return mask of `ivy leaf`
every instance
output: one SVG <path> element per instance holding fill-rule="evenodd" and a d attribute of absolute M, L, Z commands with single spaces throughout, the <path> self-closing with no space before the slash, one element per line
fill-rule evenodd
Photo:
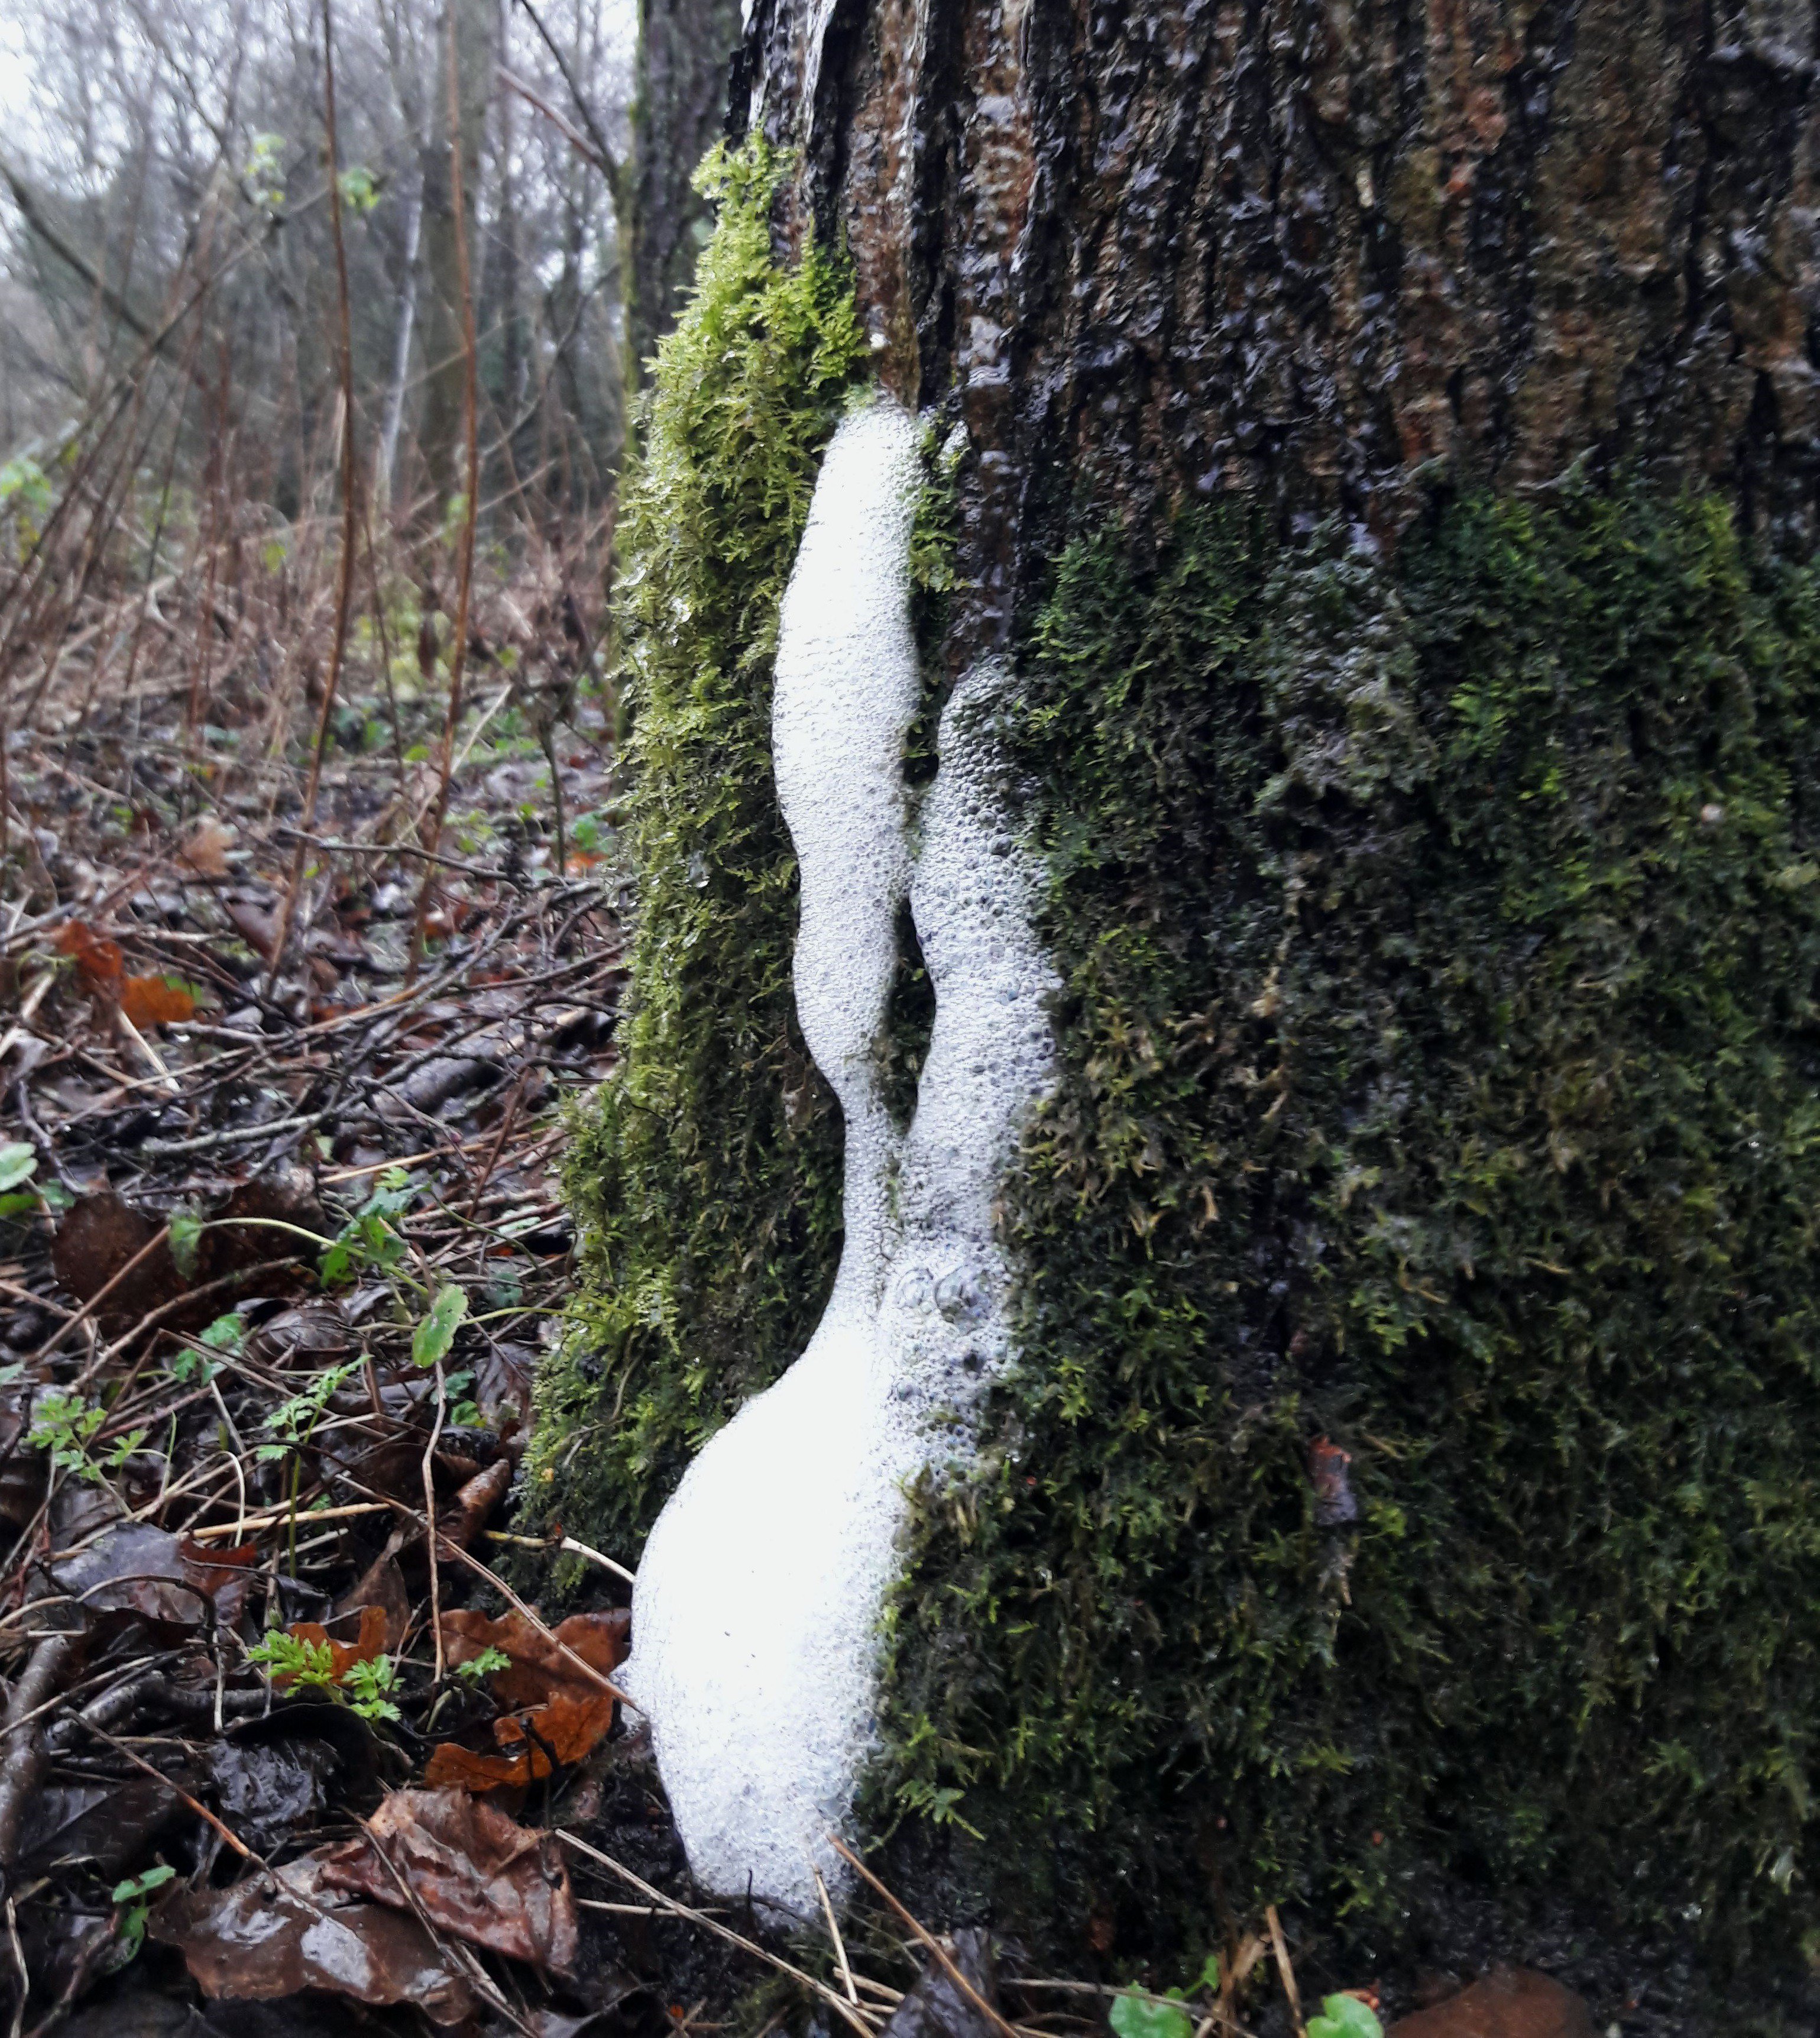
<path fill-rule="evenodd" d="M 16 1189 L 35 1172 L 37 1165 L 37 1156 L 33 1146 L 26 1142 L 9 1142 L 0 1145 L 0 1191 Z"/>
<path fill-rule="evenodd" d="M 1307 2027 L 1307 2038 L 1383 2038 L 1383 2026 L 1370 2006 L 1355 1996 L 1335 1994 L 1323 1999 L 1322 2014 L 1311 2020 Z"/>
<path fill-rule="evenodd" d="M 1193 2026 L 1186 2012 L 1175 2002 L 1163 2001 L 1130 1987 L 1115 1998 L 1110 2010 L 1110 2023 L 1118 2038 L 1192 2038 Z"/>
<path fill-rule="evenodd" d="M 202 1220 L 199 1212 L 181 1210 L 172 1213 L 169 1221 L 169 1248 L 179 1274 L 186 1282 L 192 1278 L 195 1272 Z"/>
<path fill-rule="evenodd" d="M 426 1368 L 434 1366 L 448 1355 L 467 1309 L 467 1295 L 464 1289 L 451 1283 L 439 1289 L 427 1316 L 418 1327 L 413 1336 L 412 1356 L 416 1365 Z"/>

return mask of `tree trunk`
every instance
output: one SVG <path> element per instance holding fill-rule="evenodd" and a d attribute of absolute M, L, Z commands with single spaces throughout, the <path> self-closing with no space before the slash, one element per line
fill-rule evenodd
<path fill-rule="evenodd" d="M 1243 492 L 1285 525 L 1338 512 L 1387 541 L 1420 513 L 1436 466 L 1502 489 L 1543 487 L 1581 460 L 1633 462 L 1664 482 L 1719 487 L 1758 525 L 1797 536 L 1811 530 L 1820 456 L 1814 363 L 1815 47 L 1809 13 L 1773 0 L 1705 9 L 1671 1 L 1362 6 L 1342 0 L 1130 7 L 1075 0 L 847 0 L 833 7 L 759 0 L 744 46 L 752 124 L 807 151 L 791 217 L 847 241 L 885 381 L 914 407 L 956 391 L 970 438 L 991 454 L 967 487 L 962 571 L 969 635 L 1002 641 L 1069 504 L 1082 494 L 1142 524 L 1166 503 Z"/>
<path fill-rule="evenodd" d="M 476 289 L 479 275 L 474 254 L 479 202 L 481 150 L 493 85 L 497 8 L 493 0 L 447 0 L 433 42 L 428 92 L 432 140 L 422 158 L 423 350 L 426 360 L 425 392 L 419 436 L 429 494 L 429 515 L 438 518 L 460 487 L 459 458 L 464 428 L 463 274 Z M 458 152 L 467 244 L 464 255 L 456 233 L 454 169 Z"/>
<path fill-rule="evenodd" d="M 1820 1661 L 1820 1550 L 1799 1530 L 1820 1444 L 1814 1088 L 1820 1082 L 1820 669 L 1813 23 L 1792 8 L 1274 0 L 756 0 L 700 297 L 658 355 L 649 459 L 625 506 L 622 601 L 641 904 L 620 1074 L 577 1149 L 592 1329 L 546 1369 L 528 1489 L 565 1525 L 641 1561 L 630 1666 L 691 1854 L 715 1886 L 801 1907 L 831 1817 L 887 1822 L 928 1915 L 990 1915 L 1169 1979 L 1287 1903 L 1461 1958 L 1472 1907 L 1527 1886 L 1766 1952 L 1794 1945 L 1820 1846 L 1807 1707 Z M 955 1100 L 993 1071 L 1007 1011 L 1023 1014 L 1018 1136 Z M 855 1470 L 923 1410 L 915 1448 L 872 1484 Z M 831 1727 L 825 1699 L 874 1679 Z"/>
<path fill-rule="evenodd" d="M 631 252 L 626 290 L 627 387 L 637 387 L 656 343 L 671 330 L 712 221 L 709 208 L 693 189 L 691 180 L 704 155 L 724 132 L 727 111 L 729 66 L 740 36 L 739 0 L 641 0 L 630 189 L 621 245 Z"/>

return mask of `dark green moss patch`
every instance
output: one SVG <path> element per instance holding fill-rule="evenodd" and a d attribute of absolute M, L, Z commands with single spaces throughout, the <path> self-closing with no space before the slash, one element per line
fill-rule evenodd
<path fill-rule="evenodd" d="M 813 246 L 795 268 L 774 259 L 768 218 L 779 166 L 761 144 L 709 158 L 702 185 L 721 209 L 690 307 L 660 353 L 645 454 L 623 498 L 619 614 L 630 737 L 630 854 L 638 906 L 619 1074 L 574 1127 L 567 1180 L 581 1222 L 585 1286 L 566 1347 L 541 1375 L 528 1488 L 532 1506 L 631 1555 L 691 1455 L 746 1397 L 770 1383 L 806 1343 L 830 1286 L 839 1246 L 841 1128 L 838 1106 L 808 1055 L 795 1022 L 790 972 L 797 911 L 795 860 L 774 797 L 769 712 L 778 605 L 803 528 L 818 462 L 867 353 L 842 266 Z"/>
<path fill-rule="evenodd" d="M 997 1400 L 977 1479 L 923 1498 L 913 1575 L 894 1612 L 890 1756 L 880 1799 L 948 1827 L 1004 1912 L 1060 1918 L 1123 1907 L 1126 1943 L 1295 1898 L 1365 1921 L 1395 1919 L 1425 1862 L 1508 1890 L 1547 1881 L 1736 1947 L 1762 1921 L 1790 1932 L 1815 1915 L 1815 1694 L 1820 1691 L 1820 612 L 1814 578 L 1750 559 L 1721 506 L 1580 494 L 1542 510 L 1486 502 L 1451 510 L 1390 569 L 1334 538 L 1281 555 L 1234 518 L 1190 517 L 1143 571 L 1111 536 L 1071 549 L 1028 650 L 1026 750 L 1059 967 L 1065 1079 L 1031 1133 L 1006 1221 L 1023 1271 L 1021 1374 Z M 1321 1438 L 1350 1454 L 1347 1491 L 1317 1496 L 1310 1452 Z"/>

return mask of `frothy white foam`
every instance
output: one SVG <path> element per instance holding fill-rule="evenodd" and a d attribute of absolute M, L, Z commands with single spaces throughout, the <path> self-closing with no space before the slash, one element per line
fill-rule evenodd
<path fill-rule="evenodd" d="M 914 420 L 880 399 L 847 418 L 828 449 L 781 613 L 773 728 L 776 782 L 800 865 L 802 907 L 796 960 L 797 1012 L 812 1053 L 839 1097 L 846 1119 L 845 1242 L 834 1293 L 808 1349 L 774 1386 L 747 1404 L 693 1463 L 651 1534 L 638 1573 L 628 1690 L 650 1718 L 660 1767 L 694 1873 L 707 1887 L 814 1913 L 815 1868 L 838 1894 L 849 1873 L 826 1837 L 849 1824 L 855 1781 L 874 1740 L 880 1612 L 899 1563 L 907 1479 L 966 1452 L 974 1403 L 1006 1350 L 1005 1269 L 993 1235 L 993 1203 L 1023 1111 L 1051 1078 L 1054 1051 L 1042 1002 L 1056 979 L 1031 929 L 1033 877 L 1016 848 L 1005 816 L 995 716 L 1005 670 L 989 662 L 964 675 L 941 719 L 938 773 L 923 802 L 914 862 L 901 756 L 920 688 L 908 609 L 910 539 L 918 471 Z M 880 1050 L 896 958 L 895 915 L 906 892 L 936 999 L 933 1031 L 909 1132 L 898 1135 L 882 1096 Z"/>

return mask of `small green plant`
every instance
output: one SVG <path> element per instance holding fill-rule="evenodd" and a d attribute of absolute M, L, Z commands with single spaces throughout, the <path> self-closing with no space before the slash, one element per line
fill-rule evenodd
<path fill-rule="evenodd" d="M 118 1927 L 118 1943 L 120 1952 L 119 1965 L 124 1965 L 137 1955 L 144 1941 L 149 1909 L 146 1898 L 175 1878 L 176 1869 L 161 1862 L 135 1877 L 119 1882 L 112 1891 L 112 1902 L 125 1907 Z"/>
<path fill-rule="evenodd" d="M 438 1289 L 427 1315 L 417 1327 L 413 1336 L 412 1356 L 416 1365 L 426 1369 L 439 1363 L 451 1350 L 457 1331 L 468 1309 L 466 1290 L 458 1286 L 448 1283 Z"/>
<path fill-rule="evenodd" d="M 256 1454 L 262 1461 L 275 1461 L 307 1447 L 327 1408 L 330 1399 L 361 1369 L 361 1362 L 357 1359 L 324 1369 L 304 1391 L 273 1411 L 265 1419 L 262 1426 L 271 1433 L 275 1441 L 259 1445 Z"/>
<path fill-rule="evenodd" d="M 408 1207 L 414 1193 L 407 1172 L 395 1167 L 383 1174 L 365 1203 L 345 1225 L 322 1260 L 321 1276 L 325 1285 L 333 1286 L 350 1282 L 361 1271 L 387 1273 L 404 1256 L 405 1242 L 394 1221 Z"/>
<path fill-rule="evenodd" d="M 168 1247 L 178 1272 L 186 1282 L 192 1279 L 195 1273 L 203 1220 L 199 1210 L 182 1207 L 172 1213 L 168 1221 Z"/>
<path fill-rule="evenodd" d="M 219 1316 L 199 1334 L 196 1344 L 174 1356 L 166 1367 L 172 1377 L 180 1384 L 208 1384 L 221 1369 L 208 1354 L 214 1350 L 237 1354 L 244 1347 L 248 1327 L 244 1318 L 235 1312 Z"/>
<path fill-rule="evenodd" d="M 36 1150 L 27 1142 L 9 1142 L 0 1145 L 0 1192 L 17 1190 L 35 1173 L 37 1165 Z"/>
<path fill-rule="evenodd" d="M 475 1656 L 454 1666 L 456 1675 L 471 1684 L 477 1684 L 485 1676 L 510 1668 L 512 1659 L 505 1651 L 490 1645 Z"/>
<path fill-rule="evenodd" d="M 129 1432 L 96 1455 L 96 1441 L 107 1419 L 107 1410 L 68 1393 L 43 1395 L 36 1403 L 28 1440 L 32 1447 L 48 1452 L 53 1468 L 65 1470 L 90 1483 L 102 1483 L 109 1472 L 117 1472 L 144 1440 L 146 1432 L 142 1428 Z"/>
<path fill-rule="evenodd" d="M 1172 1988 L 1160 1997 L 1132 1985 L 1114 1998 L 1108 2019 L 1118 2038 L 1192 2038 L 1194 2023 L 1184 2006 L 1192 1995 L 1212 1994 L 1218 1990 L 1220 1973 L 1218 1955 L 1209 1953 L 1190 1989 Z"/>
<path fill-rule="evenodd" d="M 290 1688 L 319 1691 L 368 1721 L 397 1720 L 402 1716 L 392 1697 L 396 1685 L 397 1666 L 388 1654 L 350 1663 L 338 1673 L 335 1644 L 274 1630 L 247 1654 L 248 1661 L 263 1669 L 271 1682 L 284 1681 Z"/>
<path fill-rule="evenodd" d="M 369 1721 L 397 1721 L 401 1716 L 399 1707 L 392 1700 L 396 1680 L 396 1666 L 388 1654 L 382 1654 L 369 1660 L 350 1664 L 341 1682 L 351 1710 Z"/>
<path fill-rule="evenodd" d="M 1380 2021 L 1369 2005 L 1355 1995 L 1334 1994 L 1324 1998 L 1322 2013 L 1311 2020 L 1307 2027 L 1307 2038 L 1384 2038 Z"/>
<path fill-rule="evenodd" d="M 276 133 L 259 133 L 252 138 L 252 150 L 243 172 L 252 203 L 266 211 L 274 212 L 283 205 L 285 197 L 282 161 L 286 138 Z"/>
<path fill-rule="evenodd" d="M 326 1640 L 320 1642 L 274 1629 L 247 1653 L 248 1661 L 263 1669 L 271 1681 L 284 1680 L 293 1688 L 315 1688 L 331 1692 L 337 1685 L 333 1645 Z"/>

